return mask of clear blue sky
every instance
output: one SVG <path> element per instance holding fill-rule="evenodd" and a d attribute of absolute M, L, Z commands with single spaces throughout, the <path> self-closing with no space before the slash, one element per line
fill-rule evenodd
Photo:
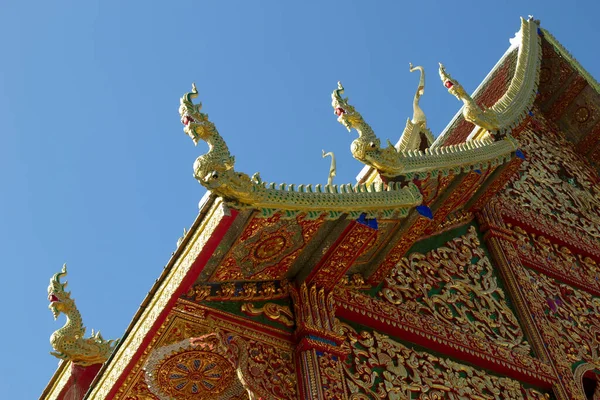
<path fill-rule="evenodd" d="M 46 289 L 49 279 L 66 261 L 69 266 L 69 284 L 88 328 L 100 329 L 106 338 L 119 338 L 168 259 L 183 228 L 192 224 L 204 189 L 191 177 L 193 160 L 207 149 L 201 144 L 197 147 L 183 134 L 177 111 L 179 97 L 196 81 L 204 108 L 225 138 L 237 160 L 236 169 L 251 174 L 259 170 L 264 180 L 291 183 L 325 183 L 330 162 L 321 158 L 321 150 L 334 151 L 338 158 L 337 183 L 352 182 L 362 165 L 352 159 L 348 148 L 355 135 L 337 123 L 330 105 L 330 93 L 341 79 L 351 100 L 381 138 L 396 141 L 412 111 L 411 104 L 419 74 L 408 72 L 408 62 L 425 66 L 428 80 L 422 103 L 433 132 L 439 134 L 461 104 L 442 87 L 436 70 L 438 60 L 471 92 L 508 48 L 509 40 L 519 28 L 519 17 L 532 14 L 564 44 L 595 77 L 600 77 L 598 50 L 600 35 L 598 2 L 475 2 L 458 6 L 456 2 L 344 1 L 328 2 L 248 1 L 230 2 L 186 1 L 168 2 L 80 1 L 0 1 L 0 237 L 4 308 L 0 333 L 3 357 L 0 367 L 0 398 L 37 399 L 59 362 L 50 355 L 49 335 L 64 323 L 64 316 L 55 322 L 48 308 Z"/>

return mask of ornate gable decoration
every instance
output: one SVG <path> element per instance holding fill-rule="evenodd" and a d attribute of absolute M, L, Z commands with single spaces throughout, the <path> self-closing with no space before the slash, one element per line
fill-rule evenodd
<path fill-rule="evenodd" d="M 430 251 L 424 254 L 415 252 L 402 259 L 385 280 L 379 295 L 388 301 L 410 311 L 430 316 L 442 322 L 460 327 L 475 335 L 492 341 L 501 346 L 523 354 L 529 354 L 530 348 L 516 317 L 508 304 L 504 290 L 500 287 L 491 262 L 481 244 L 474 226 L 471 226 L 466 234 L 449 241 L 443 246 Z"/>

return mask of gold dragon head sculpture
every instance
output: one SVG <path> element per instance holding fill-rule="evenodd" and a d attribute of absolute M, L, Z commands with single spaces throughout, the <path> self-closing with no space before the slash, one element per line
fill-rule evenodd
<path fill-rule="evenodd" d="M 65 291 L 65 287 L 67 286 L 67 282 L 61 283 L 60 279 L 67 275 L 67 268 L 65 263 L 62 268 L 61 272 L 54 274 L 50 281 L 48 288 L 48 300 L 50 301 L 49 308 L 51 311 L 55 320 L 56 320 L 61 313 L 65 313 L 73 307 L 74 302 L 70 296 L 70 292 Z"/>
<path fill-rule="evenodd" d="M 439 74 L 442 81 L 444 85 L 448 90 L 449 93 L 453 95 L 460 100 L 470 99 L 470 97 L 461 84 L 454 79 L 447 73 L 443 64 L 439 62 Z"/>
<path fill-rule="evenodd" d="M 214 125 L 208 120 L 208 115 L 201 112 L 202 103 L 194 104 L 191 100 L 198 97 L 198 91 L 194 82 L 192 85 L 192 91 L 185 94 L 180 100 L 179 113 L 181 117 L 181 121 L 184 126 L 184 131 L 193 141 L 196 146 L 199 141 L 205 139 L 205 137 L 211 134 L 214 129 Z"/>
<path fill-rule="evenodd" d="M 338 88 L 333 91 L 331 96 L 332 98 L 332 106 L 336 115 L 338 116 L 337 121 L 346 127 L 348 131 L 355 129 L 364 123 L 362 116 L 357 112 L 353 106 L 348 103 L 348 98 L 344 98 L 341 96 L 344 92 L 344 88 L 340 82 L 338 82 Z"/>

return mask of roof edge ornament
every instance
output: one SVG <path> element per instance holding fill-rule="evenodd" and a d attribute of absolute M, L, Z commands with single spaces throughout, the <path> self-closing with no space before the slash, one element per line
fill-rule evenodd
<path fill-rule="evenodd" d="M 518 47 L 517 62 L 514 73 L 508 88 L 502 97 L 491 107 L 480 107 L 458 82 L 447 73 L 441 62 L 439 72 L 440 78 L 450 94 L 455 96 L 464 103 L 462 114 L 466 120 L 484 129 L 488 130 L 493 137 L 500 138 L 502 134 L 507 133 L 524 119 L 532 107 L 536 96 L 539 80 L 539 74 L 541 62 L 541 39 L 538 33 L 538 27 L 539 21 L 532 18 L 525 20 L 521 17 L 521 28 L 515 37 L 514 47 Z M 516 41 L 520 41 L 517 45 Z"/>
<path fill-rule="evenodd" d="M 342 98 L 344 87 L 338 81 L 338 88 L 332 92 L 332 106 L 339 122 L 349 130 L 354 129 L 358 132 L 359 137 L 352 142 L 351 151 L 354 157 L 366 165 L 376 169 L 378 173 L 386 177 L 394 177 L 402 175 L 410 179 L 415 178 L 421 179 L 429 175 L 457 173 L 483 169 L 500 164 L 511 159 L 512 155 L 518 147 L 517 141 L 508 135 L 501 140 L 495 142 L 488 138 L 478 139 L 456 145 L 421 149 L 417 147 L 404 150 L 398 150 L 388 142 L 388 148 L 380 148 L 380 141 L 358 111 L 348 102 L 348 98 Z M 412 135 L 418 137 L 412 130 L 404 130 L 403 138 Z M 419 134 L 419 125 L 413 125 L 409 119 L 407 127 L 415 128 Z"/>
<path fill-rule="evenodd" d="M 67 267 L 64 263 L 61 272 L 54 274 L 50 281 L 48 292 L 49 308 L 56 320 L 61 313 L 66 314 L 66 322 L 64 326 L 56 331 L 51 335 L 50 342 L 54 350 L 50 354 L 62 360 L 70 361 L 77 365 L 86 366 L 103 363 L 107 360 L 117 344 L 118 340 L 104 340 L 101 334 L 92 330 L 91 337 L 84 339 L 85 329 L 81 317 L 74 300 L 70 297 L 71 293 L 66 291 L 67 282 L 61 283 L 60 279 L 67 275 Z"/>
<path fill-rule="evenodd" d="M 424 150 L 429 147 L 434 141 L 433 133 L 427 128 L 427 122 L 425 114 L 419 105 L 420 97 L 424 94 L 425 82 L 425 72 L 423 66 L 414 66 L 409 62 L 409 72 L 420 71 L 420 80 L 413 101 L 413 115 L 412 119 L 407 119 L 406 125 L 398 143 L 396 147 L 399 151 L 418 150 Z"/>
<path fill-rule="evenodd" d="M 389 185 L 385 188 L 383 184 L 361 185 L 304 185 L 265 183 L 255 173 L 251 179 L 247 174 L 234 171 L 234 158 L 230 153 L 226 143 L 206 114 L 201 112 L 201 103 L 193 104 L 192 100 L 199 95 L 194 84 L 191 91 L 181 97 L 179 111 L 185 133 L 196 143 L 201 140 L 208 144 L 208 152 L 198 157 L 194 163 L 194 178 L 211 192 L 225 199 L 228 204 L 235 208 L 259 208 L 264 216 L 269 216 L 278 211 L 285 211 L 284 218 L 292 218 L 301 213 L 312 219 L 323 216 L 327 219 L 336 219 L 343 214 L 354 219 L 364 213 L 372 216 L 403 217 L 407 215 L 409 210 L 422 203 L 422 196 L 415 184 L 401 185 Z"/>
<path fill-rule="evenodd" d="M 596 92 L 600 94 L 600 83 L 587 71 L 567 49 L 547 30 L 541 27 L 540 29 L 544 37 L 565 59 L 588 83 Z"/>
<path fill-rule="evenodd" d="M 425 84 L 425 72 L 423 66 L 415 66 L 411 63 L 409 63 L 409 71 L 412 72 L 416 71 L 420 71 L 420 78 L 419 85 L 415 94 L 413 101 L 413 117 L 411 121 L 413 124 L 423 126 L 421 127 L 426 127 L 426 117 L 419 104 L 420 97 L 424 94 Z"/>

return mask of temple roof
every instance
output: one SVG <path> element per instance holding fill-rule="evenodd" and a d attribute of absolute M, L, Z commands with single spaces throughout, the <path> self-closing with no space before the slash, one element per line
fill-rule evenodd
<path fill-rule="evenodd" d="M 535 95 L 529 104 L 525 103 L 521 112 L 543 112 L 548 120 L 556 124 L 557 128 L 566 133 L 567 139 L 576 144 L 577 151 L 588 159 L 596 168 L 600 168 L 600 127 L 599 123 L 600 97 L 600 85 L 560 43 L 545 29 L 540 27 L 537 31 L 539 38 L 539 75 L 535 80 L 539 83 L 535 89 Z M 474 92 L 472 96 L 476 103 L 483 107 L 493 108 L 508 96 L 509 90 L 515 86 L 518 67 L 521 55 L 520 50 L 523 46 L 514 44 L 523 41 L 523 36 L 517 33 L 506 52 Z M 461 108 L 433 144 L 433 146 L 450 145 L 464 142 L 474 135 L 477 130 L 474 124 L 466 120 Z"/>

